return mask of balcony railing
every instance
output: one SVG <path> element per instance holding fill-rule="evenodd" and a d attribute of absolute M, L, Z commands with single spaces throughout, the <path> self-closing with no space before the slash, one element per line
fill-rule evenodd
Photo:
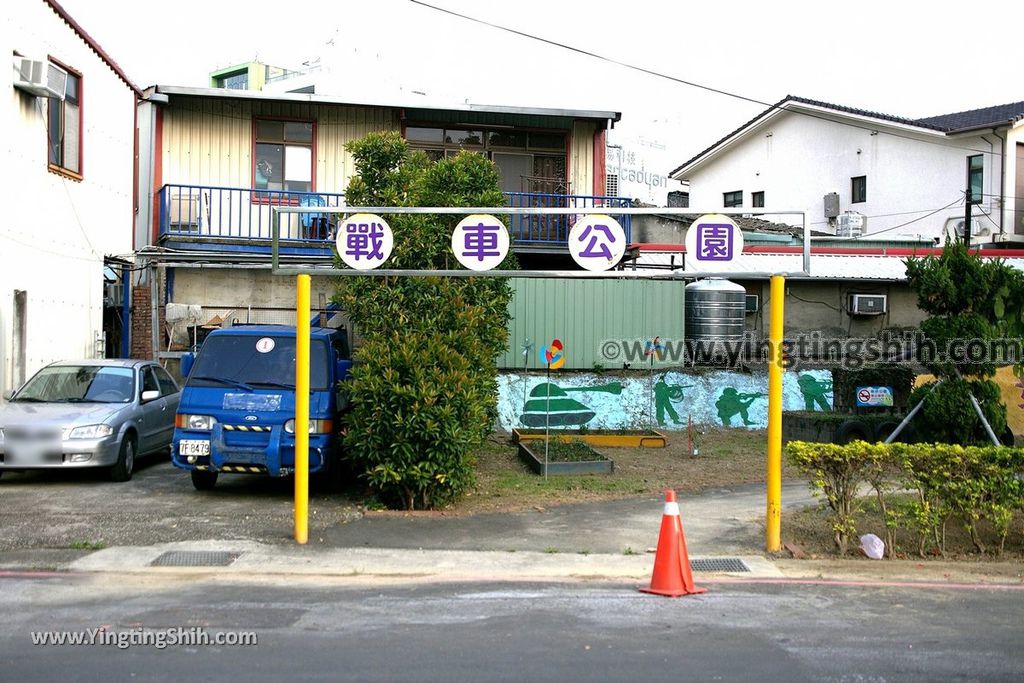
<path fill-rule="evenodd" d="M 324 207 L 324 213 L 281 214 L 280 239 L 293 247 L 315 251 L 328 250 L 334 235 L 338 213 L 345 208 L 345 195 L 340 193 L 284 191 L 189 185 L 165 185 L 159 194 L 161 240 L 190 244 L 253 245 L 269 250 L 272 233 L 274 206 Z M 580 214 L 599 210 L 617 219 L 626 231 L 627 244 L 631 237 L 630 215 L 616 215 L 613 209 L 630 207 L 630 199 L 618 197 L 506 192 L 509 207 L 552 207 L 580 209 Z M 568 232 L 576 217 L 572 215 L 510 215 L 510 231 L 514 245 L 538 247 L 564 245 L 568 238 Z"/>

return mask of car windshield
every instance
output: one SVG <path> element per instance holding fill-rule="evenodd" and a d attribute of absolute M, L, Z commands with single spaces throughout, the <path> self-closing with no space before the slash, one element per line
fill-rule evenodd
<path fill-rule="evenodd" d="M 252 388 L 293 389 L 295 385 L 296 346 L 294 337 L 266 335 L 258 336 L 223 335 L 210 337 L 204 342 L 188 380 L 189 386 L 205 386 L 244 385 L 245 389 Z M 327 345 L 323 341 L 313 340 L 310 349 L 310 388 L 314 390 L 327 390 L 329 381 Z"/>
<path fill-rule="evenodd" d="M 135 384 L 132 368 L 87 365 L 48 366 L 33 376 L 12 400 L 32 402 L 76 402 L 127 403 L 133 399 Z"/>

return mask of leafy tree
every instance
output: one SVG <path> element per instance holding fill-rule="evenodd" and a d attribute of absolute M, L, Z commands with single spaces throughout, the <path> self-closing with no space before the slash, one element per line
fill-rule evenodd
<path fill-rule="evenodd" d="M 999 365 L 1021 359 L 1001 356 L 993 340 L 1014 337 L 1019 339 L 1024 331 L 1024 275 L 999 260 L 982 259 L 960 242 L 947 242 L 941 254 L 908 259 L 906 264 L 909 283 L 917 294 L 919 307 L 932 316 L 920 325 L 925 348 L 938 351 L 925 365 L 944 382 L 938 387 L 927 386 L 914 392 L 910 400 L 915 406 L 922 398 L 925 402 L 918 416 L 920 430 L 926 439 L 954 443 L 988 442 L 984 430 L 970 402 L 970 394 L 974 394 L 997 436 L 1005 429 L 1006 410 L 997 385 L 989 380 Z M 956 357 L 946 356 L 948 350 L 960 350 Z"/>
<path fill-rule="evenodd" d="M 512 294 L 507 280 L 497 278 L 381 277 L 342 277 L 335 299 L 343 305 L 364 342 L 357 352 L 350 391 L 352 410 L 347 419 L 346 446 L 349 458 L 387 504 L 409 508 L 434 508 L 460 495 L 472 482 L 472 448 L 487 438 L 496 415 L 496 358 L 507 345 L 508 304 Z M 397 133 L 375 133 L 347 145 L 357 168 L 345 195 L 350 206 L 504 206 L 495 166 L 482 155 L 466 152 L 433 163 L 422 152 L 411 152 Z M 451 252 L 451 235 L 461 215 L 396 214 L 386 217 L 394 233 L 394 248 L 388 263 L 389 268 L 425 270 L 462 268 Z M 501 268 L 517 267 L 511 253 Z"/>

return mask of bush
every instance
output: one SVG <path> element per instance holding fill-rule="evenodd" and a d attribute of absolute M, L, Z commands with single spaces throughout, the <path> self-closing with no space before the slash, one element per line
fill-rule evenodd
<path fill-rule="evenodd" d="M 346 456 L 387 504 L 412 508 L 433 508 L 453 500 L 472 483 L 472 448 L 484 440 L 496 415 L 496 357 L 507 345 L 508 304 L 512 294 L 507 281 L 499 278 L 380 277 L 358 276 L 341 280 L 336 296 L 364 341 L 356 353 L 350 391 L 353 409 L 347 417 Z M 397 133 L 372 134 L 349 145 L 358 173 L 350 183 L 346 196 L 350 206 L 501 206 L 504 202 L 494 165 L 482 156 L 467 152 L 431 163 L 423 153 L 411 153 Z M 396 214 L 386 218 L 394 231 L 394 249 L 387 265 L 392 268 L 425 270 L 461 268 L 450 249 L 452 233 L 461 216 L 451 215 Z M 510 254 L 501 267 L 515 268 L 515 258 Z"/>
<path fill-rule="evenodd" d="M 939 384 L 932 383 L 919 386 L 911 393 L 911 403 L 915 406 L 923 400 L 924 404 L 912 422 L 917 432 L 925 441 L 952 444 L 986 445 L 992 443 L 971 402 L 971 396 L 977 399 L 990 426 L 997 437 L 1006 430 L 1006 408 L 1002 401 L 999 386 L 993 382 L 986 380 L 969 381 L 956 377 L 949 377 Z"/>
<path fill-rule="evenodd" d="M 892 556 L 894 529 L 907 524 L 917 532 L 919 543 L 918 552 L 923 556 L 929 544 L 945 555 L 945 527 L 955 517 L 966 527 L 978 552 L 986 551 L 978 533 L 977 522 L 986 518 L 995 529 L 998 543 L 997 552 L 1002 552 L 1014 511 L 1024 511 L 1024 449 L 991 446 L 976 447 L 942 444 L 873 444 L 857 441 L 846 445 L 792 442 L 787 447 L 787 455 L 797 468 L 811 479 L 810 484 L 816 495 L 824 496 L 833 512 L 830 519 L 837 551 L 845 554 L 849 537 L 857 534 L 853 519 L 859 489 L 868 485 L 874 490 L 886 524 L 888 553 Z M 893 493 L 912 490 L 915 501 L 903 506 L 893 505 Z"/>

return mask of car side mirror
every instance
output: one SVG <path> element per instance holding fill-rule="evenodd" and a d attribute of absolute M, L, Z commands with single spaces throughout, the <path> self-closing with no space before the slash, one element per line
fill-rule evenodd
<path fill-rule="evenodd" d="M 143 403 L 152 401 L 158 399 L 160 396 L 160 392 L 156 390 L 150 390 L 146 391 L 143 391 L 141 395 L 141 400 Z"/>
<path fill-rule="evenodd" d="M 184 353 L 180 360 L 180 373 L 183 378 L 187 378 L 195 362 L 195 354 L 191 352 Z"/>

